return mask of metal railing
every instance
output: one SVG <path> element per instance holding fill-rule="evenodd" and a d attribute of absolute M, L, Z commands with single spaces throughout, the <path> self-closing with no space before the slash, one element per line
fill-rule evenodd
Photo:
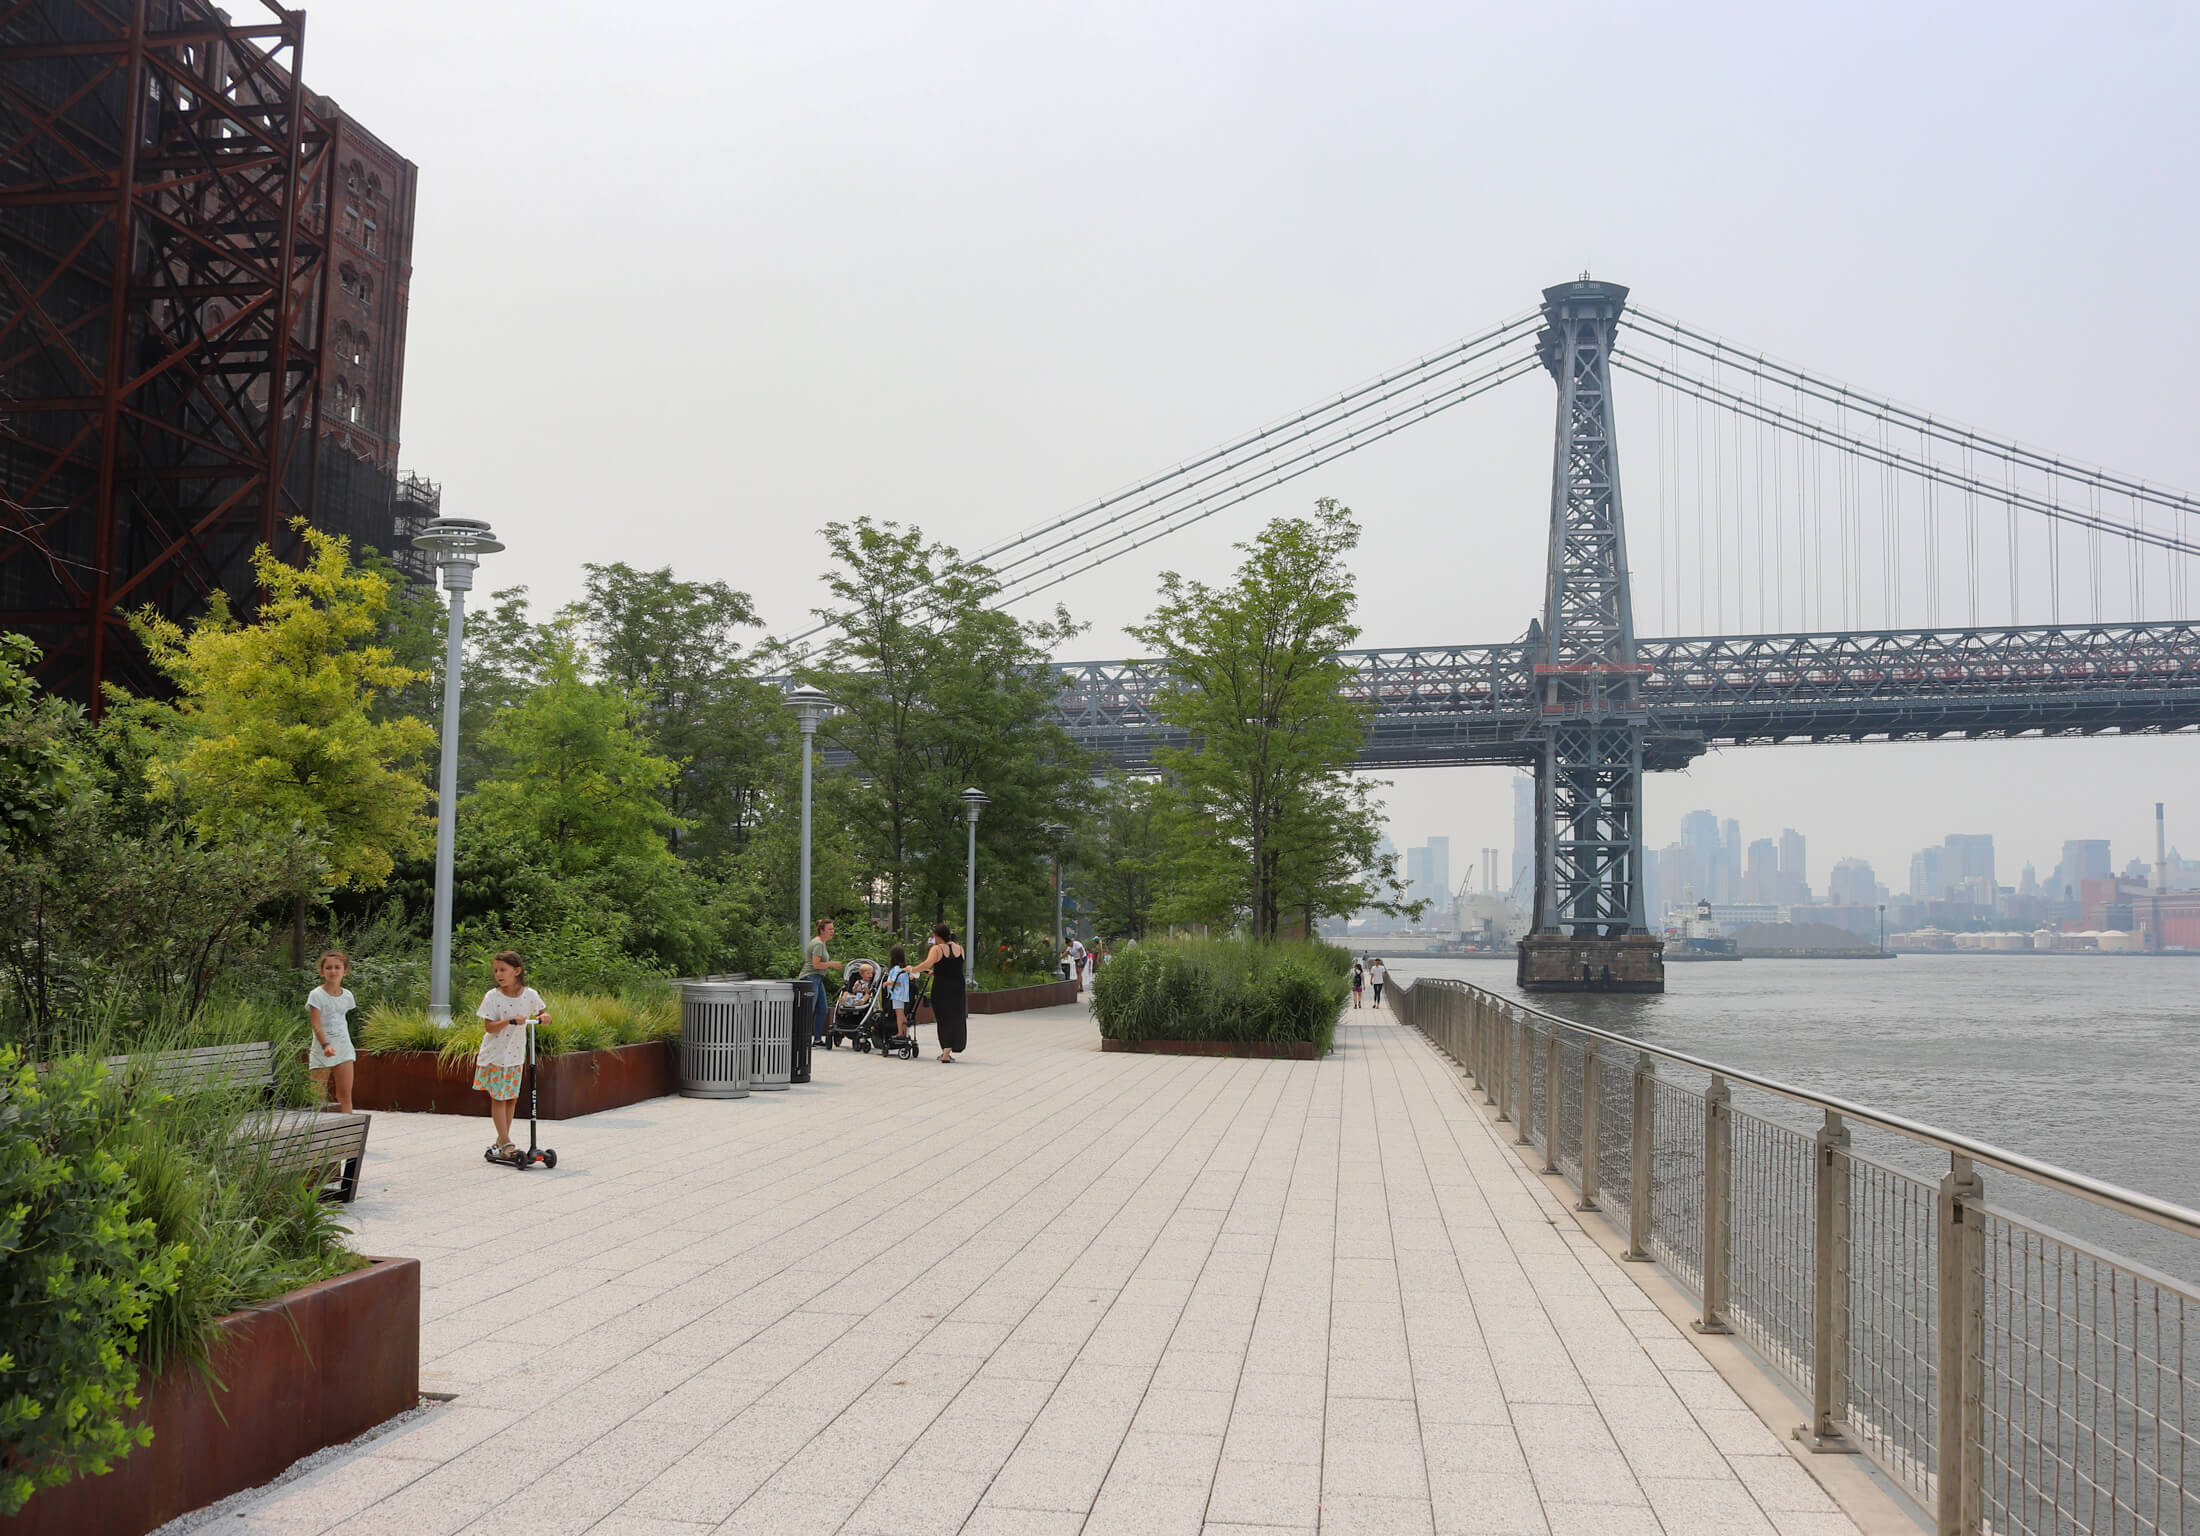
<path fill-rule="evenodd" d="M 2200 1213 L 1944 1130 L 1578 1023 L 1465 983 L 1427 977 L 1390 989 L 1395 1012 L 1460 1065 L 1497 1119 L 1626 1238 L 1625 1258 L 1660 1263 L 1699 1303 L 1698 1330 L 1737 1335 L 1812 1404 L 1799 1434 L 1815 1451 L 1864 1453 L 1922 1504 L 1945 1535 L 2200 1532 L 2200 1289 L 1985 1201 L 1984 1168 L 2197 1238 Z M 1780 1118 L 1735 1108 L 1737 1087 L 1819 1115 L 1815 1136 Z M 1888 1134 L 1894 1157 L 1867 1157 L 1852 1145 L 1857 1126 Z M 1946 1162 L 1938 1182 L 1897 1164 L 1923 1157 Z M 1701 1086 L 1658 1072 L 1661 1063 L 1701 1078 Z"/>

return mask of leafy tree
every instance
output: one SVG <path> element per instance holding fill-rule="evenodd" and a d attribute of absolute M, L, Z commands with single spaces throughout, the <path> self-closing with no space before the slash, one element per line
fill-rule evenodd
<path fill-rule="evenodd" d="M 821 727 L 821 743 L 848 753 L 862 779 L 855 839 L 882 889 L 889 931 L 961 913 L 967 848 L 962 790 L 978 786 L 992 799 L 979 823 L 981 925 L 987 935 L 1018 934 L 1048 910 L 1048 824 L 1073 821 L 1088 797 L 1085 759 L 1050 720 L 1060 680 L 1047 664 L 1048 649 L 1079 631 L 1061 608 L 1050 621 L 1027 622 L 990 606 L 1001 588 L 994 576 L 913 530 L 861 517 L 852 524 L 828 524 L 826 583 L 835 605 L 817 612 L 842 630 L 819 664 L 802 675 L 831 694 L 840 710 Z"/>
<path fill-rule="evenodd" d="M 0 632 L 0 848 L 31 844 L 45 834 L 82 779 L 68 740 L 82 712 L 62 700 L 40 694 L 30 672 L 41 652 L 25 635 Z"/>
<path fill-rule="evenodd" d="M 1110 778 L 1085 824 L 1085 834 L 1075 847 L 1073 869 L 1068 879 L 1090 913 L 1095 933 L 1108 940 L 1140 940 L 1147 936 L 1170 873 L 1170 822 L 1172 803 L 1166 788 L 1153 780 L 1117 775 Z"/>
<path fill-rule="evenodd" d="M 668 568 L 645 572 L 617 563 L 587 566 L 587 593 L 574 611 L 583 623 L 597 674 L 620 689 L 629 709 L 628 725 L 643 733 L 654 751 L 679 765 L 666 790 L 667 806 L 693 832 L 671 834 L 675 851 L 706 856 L 736 851 L 747 843 L 771 803 L 770 793 L 783 768 L 787 720 L 779 694 L 753 679 L 736 633 L 759 622 L 748 596 L 720 582 L 679 581 Z"/>
<path fill-rule="evenodd" d="M 377 718 L 377 696 L 417 681 L 418 673 L 399 664 L 378 638 L 389 599 L 389 578 L 351 563 L 346 542 L 298 521 L 308 559 L 294 568 L 262 546 L 254 554 L 255 575 L 267 596 L 254 623 L 238 624 L 222 600 L 189 630 L 150 611 L 135 622 L 153 664 L 178 692 L 174 702 L 116 697 L 118 710 L 155 741 L 148 777 L 152 796 L 178 800 L 201 836 L 216 843 L 252 842 L 280 828 L 296 828 L 321 851 L 325 880 L 336 887 L 380 886 L 397 859 L 426 845 L 428 789 L 420 770 L 435 738 L 427 724 L 409 716 Z M 305 889 L 294 892 L 293 963 L 302 964 Z"/>
<path fill-rule="evenodd" d="M 13 1048 L 0 1048 L 0 1342 L 0 1516 L 16 1513 L 37 1489 L 62 1484 L 81 1472 L 99 1472 L 151 1439 L 151 1429 L 128 1421 L 138 1403 L 136 1345 L 156 1298 L 175 1285 L 184 1250 L 158 1242 L 151 1220 L 131 1218 L 131 1179 L 105 1143 L 115 1112 L 102 1067 L 81 1058 L 61 1061 L 43 1076 Z"/>
<path fill-rule="evenodd" d="M 1286 910 L 1296 908 L 1305 922 L 1372 904 L 1366 865 L 1374 833 L 1364 793 L 1345 780 L 1364 734 L 1370 706 L 1340 692 L 1348 674 L 1336 654 L 1357 639 L 1352 577 L 1344 561 L 1359 539 L 1348 508 L 1323 499 L 1310 518 L 1277 518 L 1250 544 L 1232 583 L 1218 588 L 1165 572 L 1159 604 L 1147 622 L 1129 631 L 1166 661 L 1174 679 L 1155 704 L 1163 719 L 1189 732 L 1190 745 L 1159 754 L 1178 808 L 1173 902 L 1178 916 L 1243 919 L 1257 938 L 1275 938 Z"/>

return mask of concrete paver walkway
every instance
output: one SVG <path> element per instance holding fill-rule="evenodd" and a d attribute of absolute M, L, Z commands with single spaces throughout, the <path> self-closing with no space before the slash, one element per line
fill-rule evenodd
<path fill-rule="evenodd" d="M 820 1052 L 815 1085 L 737 1102 L 668 1100 L 544 1128 L 561 1166 L 523 1174 L 484 1165 L 485 1121 L 379 1114 L 355 1221 L 362 1248 L 424 1260 L 424 1386 L 456 1401 L 258 1500 L 224 1529 L 292 1533 L 879 1533 L 1688 1532 L 1854 1533 L 1855 1527 L 1689 1342 L 1487 1126 L 1447 1062 L 1386 1014 L 1346 1012 L 1337 1053 L 1321 1064 L 1102 1054 L 1085 1009 L 973 1020 L 972 1055 L 954 1066 Z"/>

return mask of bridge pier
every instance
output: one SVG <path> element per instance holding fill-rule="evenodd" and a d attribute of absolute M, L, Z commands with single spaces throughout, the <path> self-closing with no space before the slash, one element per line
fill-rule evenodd
<path fill-rule="evenodd" d="M 1614 937 L 1576 936 L 1552 932 L 1523 935 L 1517 948 L 1516 982 L 1524 991 L 1661 993 L 1665 986 L 1661 939 L 1647 933 L 1631 933 Z"/>

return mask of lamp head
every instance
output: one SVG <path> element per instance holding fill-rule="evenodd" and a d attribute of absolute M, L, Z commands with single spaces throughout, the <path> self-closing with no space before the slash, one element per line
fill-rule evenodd
<path fill-rule="evenodd" d="M 990 797 L 980 790 L 973 787 L 963 790 L 961 797 L 966 809 L 966 819 L 974 825 L 979 818 L 982 808 L 989 803 Z"/>
<path fill-rule="evenodd" d="M 831 701 L 825 691 L 806 684 L 789 691 L 786 701 L 795 714 L 799 731 L 806 736 L 814 734 L 818 724 Z"/>
<path fill-rule="evenodd" d="M 506 546 L 495 538 L 489 524 L 482 520 L 454 517 L 440 517 L 430 521 L 412 540 L 413 547 L 427 552 L 437 565 L 446 591 L 464 591 L 471 589 L 473 572 L 482 556 L 502 551 Z"/>

